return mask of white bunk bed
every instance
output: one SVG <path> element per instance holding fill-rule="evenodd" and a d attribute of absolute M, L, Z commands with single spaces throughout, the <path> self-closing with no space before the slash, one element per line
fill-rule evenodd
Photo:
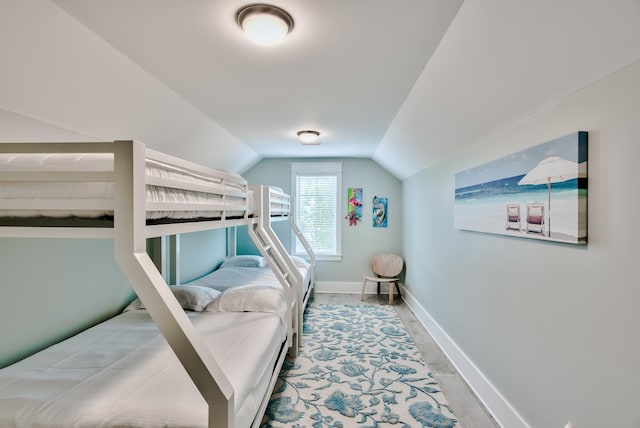
<path fill-rule="evenodd" d="M 257 185 L 252 185 L 248 187 L 252 195 L 253 209 L 252 211 L 257 218 L 256 222 L 249 226 L 249 235 L 280 280 L 280 282 L 287 281 L 296 292 L 295 297 L 297 301 L 293 316 L 293 346 L 295 350 L 302 346 L 302 334 L 303 316 L 306 306 L 313 295 L 315 287 L 315 254 L 290 214 L 291 206 L 290 196 L 281 189 L 277 187 Z M 292 231 L 302 244 L 307 254 L 308 266 L 303 266 L 298 259 L 289 255 L 271 226 L 271 222 L 288 220 Z"/>
<path fill-rule="evenodd" d="M 290 310 L 297 300 L 296 290 L 283 283 L 284 314 L 234 312 L 186 312 L 146 252 L 146 238 L 256 223 L 257 219 L 250 217 L 246 181 L 238 175 L 205 167 L 148 149 L 142 144 L 130 140 L 102 143 L 30 143 L 0 144 L 0 182 L 3 194 L 0 200 L 0 216 L 11 221 L 0 226 L 0 237 L 114 238 L 115 259 L 146 309 L 128 312 L 107 321 L 103 330 L 110 332 L 132 317 L 145 335 L 155 324 L 173 352 L 160 349 L 161 337 L 150 337 L 148 349 L 126 348 L 132 344 L 122 344 L 117 352 L 128 352 L 127 360 L 137 363 L 103 367 L 100 373 L 121 373 L 120 377 L 90 376 L 91 382 L 83 382 L 84 377 L 70 369 L 71 379 L 60 379 L 70 390 L 83 391 L 78 397 L 115 397 L 126 391 L 142 391 L 134 405 L 112 406 L 128 416 L 127 409 L 140 412 L 132 416 L 137 426 L 154 426 L 158 402 L 168 406 L 173 397 L 175 382 L 184 387 L 184 401 L 196 390 L 201 396 L 198 422 L 165 419 L 158 424 L 166 426 L 246 427 L 259 425 L 287 351 L 292 345 L 294 315 Z M 31 417 L 25 424 L 38 420 L 34 408 L 64 416 L 77 415 L 77 405 L 92 404 L 92 400 L 68 402 L 63 394 L 57 402 L 55 395 L 38 397 L 29 389 L 38 387 L 37 373 L 60 376 L 57 347 L 46 350 L 0 371 L 0 403 L 1 425 L 19 422 L 21 416 L 6 413 L 15 407 L 17 412 Z M 158 400 L 159 389 L 138 387 L 132 374 L 138 363 L 162 361 L 163 357 L 172 368 L 164 371 L 177 374 L 180 380 L 154 379 L 153 384 L 170 387 L 164 400 Z M 240 331 L 249 334 L 261 331 L 258 337 L 269 336 L 260 347 L 271 370 L 254 385 L 247 382 L 256 366 L 247 355 L 247 347 L 228 346 L 229 340 L 241 337 Z M 92 328 L 74 337 L 75 345 L 86 348 L 95 338 L 97 329 Z M 109 418 L 90 422 L 78 422 L 77 426 L 110 426 Z M 53 185 L 55 196 L 39 192 Z M 156 374 L 158 366 L 143 366 L 151 374 Z M 77 424 L 68 420 L 56 422 L 62 427 Z M 134 419 L 146 412 L 147 423 Z M 126 426 L 122 420 L 116 420 L 112 426 Z M 265 324 L 273 325 L 266 330 L 256 328 Z M 86 217 L 95 219 L 88 222 L 75 221 Z M 278 263 L 281 257 L 270 250 L 265 250 L 276 257 Z M 38 166 L 34 167 L 30 158 L 36 158 Z M 284 325 L 281 333 L 275 324 Z M 26 402 L 31 395 L 36 401 Z M 87 354 L 79 360 L 86 362 Z M 76 412 L 64 411 L 73 407 Z"/>

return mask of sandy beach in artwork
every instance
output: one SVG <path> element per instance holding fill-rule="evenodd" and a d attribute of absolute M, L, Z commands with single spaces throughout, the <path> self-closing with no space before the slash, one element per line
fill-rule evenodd
<path fill-rule="evenodd" d="M 460 229 L 534 238 L 562 242 L 581 243 L 586 241 L 587 231 L 586 221 L 580 222 L 579 218 L 586 218 L 587 202 L 586 195 L 578 198 L 578 190 L 560 192 L 551 194 L 551 209 L 549 213 L 546 190 L 536 195 L 536 199 L 532 199 L 532 193 L 526 193 L 506 195 L 490 198 L 483 198 L 472 200 L 455 200 L 455 227 Z M 542 233 L 527 232 L 527 205 L 533 203 L 543 203 L 545 212 L 545 222 Z M 508 229 L 507 204 L 516 204 L 520 206 L 520 224 L 510 223 Z M 549 225 L 551 234 L 549 235 Z"/>

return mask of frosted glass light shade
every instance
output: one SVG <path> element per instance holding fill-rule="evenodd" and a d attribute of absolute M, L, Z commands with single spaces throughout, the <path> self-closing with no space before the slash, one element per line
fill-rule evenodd
<path fill-rule="evenodd" d="M 288 32 L 287 24 L 279 18 L 268 14 L 256 14 L 246 18 L 243 24 L 243 28 L 249 40 L 256 44 L 263 46 L 273 46 L 283 42 Z"/>
<path fill-rule="evenodd" d="M 318 141 L 320 133 L 318 131 L 308 130 L 303 130 L 298 132 L 297 133 L 298 137 L 302 144 L 318 144 Z"/>
<path fill-rule="evenodd" d="M 243 30 L 250 41 L 261 46 L 274 46 L 283 42 L 293 27 L 293 20 L 287 12 L 274 6 L 263 4 L 253 4 L 245 7 L 239 10 L 236 15 L 236 19 L 238 24 Z"/>

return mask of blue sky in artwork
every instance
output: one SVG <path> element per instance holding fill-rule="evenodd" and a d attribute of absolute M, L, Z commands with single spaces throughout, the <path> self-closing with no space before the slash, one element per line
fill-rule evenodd
<path fill-rule="evenodd" d="M 455 188 L 458 189 L 474 185 L 525 174 L 535 167 L 542 160 L 550 156 L 558 156 L 573 162 L 579 162 L 579 157 L 586 158 L 586 153 L 581 156 L 578 144 L 579 138 L 579 133 L 577 132 L 504 157 L 476 167 L 457 173 L 455 177 Z"/>

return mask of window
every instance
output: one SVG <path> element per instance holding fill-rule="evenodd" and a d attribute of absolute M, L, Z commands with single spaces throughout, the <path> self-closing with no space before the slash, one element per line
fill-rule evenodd
<path fill-rule="evenodd" d="M 294 196 L 294 220 L 316 254 L 316 258 L 320 260 L 341 260 L 341 224 L 339 220 L 341 211 L 340 198 L 340 190 L 342 186 L 342 162 L 324 162 L 320 163 L 302 162 L 291 164 L 292 187 Z M 305 254 L 304 249 L 299 241 L 292 234 L 292 246 L 294 254 Z"/>

